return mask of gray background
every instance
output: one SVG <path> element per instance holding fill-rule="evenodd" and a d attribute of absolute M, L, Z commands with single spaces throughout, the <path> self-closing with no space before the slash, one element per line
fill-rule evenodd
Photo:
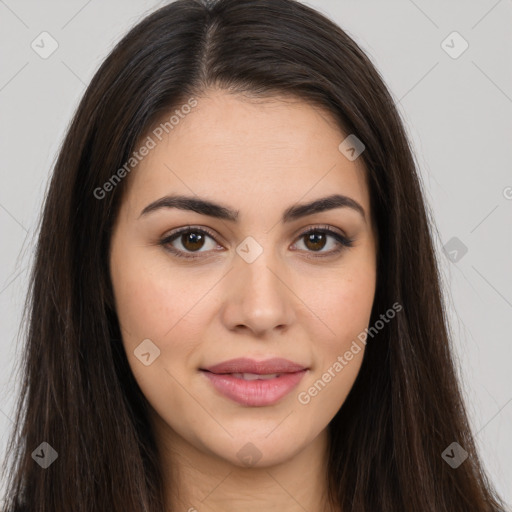
<path fill-rule="evenodd" d="M 311 0 L 307 3 L 332 18 L 360 44 L 380 71 L 397 102 L 415 150 L 427 201 L 431 207 L 437 228 L 435 241 L 441 262 L 446 299 L 473 429 L 485 464 L 499 491 L 510 504 L 512 500 L 512 381 L 510 365 L 512 358 L 512 167 L 512 0 L 451 1 L 402 0 L 398 1 Z M 0 331 L 0 450 L 4 453 L 19 380 L 13 372 L 19 355 L 21 313 L 34 246 L 36 225 L 49 174 L 72 113 L 97 67 L 122 35 L 148 13 L 168 2 L 76 0 L 56 1 L 0 0 L 0 140 L 2 157 L 0 167 Z M 30 46 L 44 30 L 50 33 L 60 46 L 48 59 L 42 59 Z M 454 59 L 445 50 L 459 52 L 462 42 L 451 36 L 443 46 L 442 42 L 455 30 L 470 44 L 466 51 Z"/>

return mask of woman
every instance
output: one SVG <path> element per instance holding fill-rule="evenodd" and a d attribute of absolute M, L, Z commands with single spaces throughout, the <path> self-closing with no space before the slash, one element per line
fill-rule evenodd
<path fill-rule="evenodd" d="M 151 14 L 128 33 L 107 58 L 88 87 L 63 144 L 46 198 L 32 279 L 23 387 L 11 449 L 12 459 L 6 510 L 68 511 L 272 510 L 485 512 L 504 507 L 485 476 L 476 453 L 453 364 L 427 213 L 406 134 L 390 95 L 375 68 L 350 37 L 319 13 L 293 0 L 179 0 Z"/>

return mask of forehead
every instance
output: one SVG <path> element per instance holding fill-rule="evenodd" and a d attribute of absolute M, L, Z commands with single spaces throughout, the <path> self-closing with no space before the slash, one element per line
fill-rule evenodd
<path fill-rule="evenodd" d="M 287 97 L 259 99 L 248 98 L 221 91 L 214 91 L 195 99 L 198 105 L 174 117 L 173 122 L 165 124 L 179 107 L 174 108 L 155 124 L 145 137 L 149 136 L 155 144 L 130 175 L 128 189 L 129 203 L 138 205 L 170 192 L 180 192 L 218 199 L 243 211 L 244 207 L 259 207 L 263 205 L 280 204 L 283 208 L 291 203 L 337 192 L 353 197 L 369 212 L 369 195 L 366 182 L 366 172 L 361 158 L 351 162 L 337 148 L 345 136 L 332 116 L 325 110 L 295 98 Z"/>

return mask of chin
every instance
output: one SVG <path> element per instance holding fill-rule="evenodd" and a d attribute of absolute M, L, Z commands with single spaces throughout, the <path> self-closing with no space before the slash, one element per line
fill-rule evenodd
<path fill-rule="evenodd" d="M 284 430 L 279 435 L 271 430 L 276 428 L 275 424 L 271 429 L 265 428 L 264 432 L 259 433 L 255 431 L 254 425 L 247 431 L 247 435 L 239 433 L 219 444 L 219 438 L 206 440 L 205 446 L 216 456 L 235 466 L 242 468 L 267 468 L 285 463 L 292 459 L 312 441 L 306 438 L 305 434 L 298 435 Z"/>

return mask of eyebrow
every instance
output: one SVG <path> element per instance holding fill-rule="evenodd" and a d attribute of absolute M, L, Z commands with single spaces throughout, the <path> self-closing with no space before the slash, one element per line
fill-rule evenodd
<path fill-rule="evenodd" d="M 196 197 L 177 195 L 163 197 L 151 203 L 144 208 L 138 218 L 161 209 L 174 208 L 191 211 L 204 215 L 235 222 L 238 220 L 239 212 L 214 202 Z M 359 213 L 366 223 L 366 217 L 364 208 L 356 201 L 350 197 L 339 194 L 334 194 L 308 203 L 295 205 L 290 207 L 285 210 L 282 216 L 282 222 L 287 223 L 309 215 L 338 208 L 349 208 Z"/>

